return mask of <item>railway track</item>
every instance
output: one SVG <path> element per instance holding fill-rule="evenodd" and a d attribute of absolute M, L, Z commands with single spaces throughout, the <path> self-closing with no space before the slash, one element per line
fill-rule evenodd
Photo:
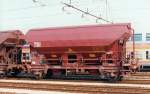
<path fill-rule="evenodd" d="M 138 73 L 131 74 L 131 76 L 136 78 L 139 79 L 137 78 L 149 79 L 150 77 L 150 72 L 136 72 Z"/>
<path fill-rule="evenodd" d="M 122 82 L 121 80 L 121 83 L 125 83 L 138 84 L 150 84 L 150 72 L 136 72 L 138 73 L 134 73 L 127 77 L 126 76 Z"/>
<path fill-rule="evenodd" d="M 54 81 L 67 82 L 80 82 L 93 83 L 110 83 L 108 81 L 98 80 L 78 80 L 80 79 L 76 80 L 72 79 L 68 80 L 69 79 L 65 80 L 67 79 L 63 80 L 65 79 L 44 79 L 40 80 L 37 81 Z M 146 84 L 150 85 L 150 79 L 138 79 L 126 78 L 121 81 L 114 82 L 114 83 L 125 84 Z M 27 80 L 32 81 L 36 81 L 34 79 L 26 78 L 8 78 L 5 80 L 26 80 L 29 81 Z"/>
<path fill-rule="evenodd" d="M 7 80 L 1 79 L 0 82 L 0 87 L 13 88 L 30 89 L 39 90 L 43 90 L 62 91 L 69 92 L 80 93 L 97 94 L 150 94 L 150 73 L 135 73 L 137 74 L 133 74 L 127 78 L 126 77 L 123 81 L 115 83 L 105 83 L 104 81 L 84 80 L 70 80 L 52 79 L 46 79 L 37 81 L 26 78 L 7 78 Z M 81 85 L 83 84 L 81 83 L 89 83 L 87 84 Z M 144 87 L 140 87 L 143 86 L 144 84 Z M 75 84 L 78 83 L 80 84 Z M 126 84 L 125 86 L 123 85 Z"/>
<path fill-rule="evenodd" d="M 129 82 L 136 83 L 134 82 L 138 83 L 143 84 L 141 83 L 146 84 L 150 84 L 150 72 L 136 72 L 138 73 L 134 73 L 129 76 L 124 78 L 123 82 Z"/>
<path fill-rule="evenodd" d="M 4 92 L 0 92 L 0 94 L 16 94 L 16 93 Z"/>
<path fill-rule="evenodd" d="M 62 91 L 69 92 L 80 93 L 97 94 L 149 94 L 150 90 L 150 85 L 144 86 L 145 85 L 140 85 L 124 84 L 109 84 L 99 83 L 95 84 L 82 82 L 64 82 L 56 81 L 58 82 L 54 81 L 55 82 L 51 81 L 52 82 L 44 81 L 22 81 L 24 80 L 20 81 L 13 81 L 11 80 L 3 81 L 1 79 L 0 84 L 1 82 L 0 87 L 6 88 L 4 87 L 11 88 L 32 89 L 39 90 L 43 90 Z"/>
<path fill-rule="evenodd" d="M 125 84 L 150 84 L 150 74 L 149 76 L 150 73 L 139 73 L 135 74 L 130 75 L 132 76 L 126 77 L 121 81 L 116 82 L 114 83 L 118 83 L 122 84 L 120 83 Z M 54 78 L 50 79 L 43 79 L 38 81 L 55 81 L 70 82 L 81 82 L 96 83 L 108 83 L 108 81 L 102 80 L 94 80 L 88 79 L 84 80 L 78 79 L 57 79 L 59 78 L 55 79 Z M 5 79 L 12 80 L 33 80 L 33 81 L 36 79 L 26 78 L 7 78 Z M 146 75 L 143 75 L 144 74 Z"/>

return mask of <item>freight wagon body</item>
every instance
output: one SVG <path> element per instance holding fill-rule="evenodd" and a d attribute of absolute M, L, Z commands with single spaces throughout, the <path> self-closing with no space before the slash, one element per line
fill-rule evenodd
<path fill-rule="evenodd" d="M 16 69 L 18 65 L 21 65 L 21 56 L 22 46 L 25 40 L 25 38 L 23 34 L 18 30 L 14 30 L 10 31 L 3 31 L 5 32 L 1 31 L 0 34 L 0 75 L 1 77 L 6 75 L 7 73 L 15 71 L 15 67 Z"/>
<path fill-rule="evenodd" d="M 28 65 L 28 70 L 39 78 L 41 78 L 45 76 L 48 77 L 73 77 L 78 76 L 82 77 L 91 76 L 101 79 L 116 80 L 120 80 L 126 73 L 130 72 L 131 67 L 130 67 L 132 59 L 126 58 L 126 42 L 132 34 L 132 30 L 130 24 L 126 23 L 124 24 L 113 24 L 97 25 L 85 26 L 67 27 L 53 28 L 33 29 L 29 31 L 26 35 L 26 39 L 29 45 L 25 45 L 22 49 L 22 63 Z"/>

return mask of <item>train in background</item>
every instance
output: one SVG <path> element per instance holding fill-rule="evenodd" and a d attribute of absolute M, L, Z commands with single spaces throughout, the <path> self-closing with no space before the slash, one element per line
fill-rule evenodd
<path fill-rule="evenodd" d="M 138 64 L 139 68 L 138 66 L 138 71 L 143 72 L 149 72 L 150 70 L 150 45 L 147 41 L 147 43 L 142 41 L 143 42 L 138 42 L 140 41 L 136 42 L 135 43 L 135 58 L 139 59 L 138 60 Z M 131 53 L 132 51 L 132 44 L 130 40 L 128 43 L 127 41 L 127 47 L 126 48 L 127 50 L 126 51 L 127 53 Z"/>
<path fill-rule="evenodd" d="M 34 29 L 29 30 L 27 34 L 23 35 L 20 31 L 4 32 L 0 32 L 0 73 L 1 77 L 9 75 L 16 76 L 22 74 L 33 74 L 36 79 L 56 77 L 57 78 L 74 78 L 72 77 L 80 78 L 84 78 L 88 77 L 100 79 L 106 79 L 110 81 L 115 81 L 120 80 L 126 75 L 134 71 L 137 67 L 137 62 L 134 57 L 134 53 L 127 55 L 126 50 L 126 43 L 130 36 L 134 35 L 133 29 L 129 23 L 125 23 L 121 24 L 115 24 L 93 25 L 69 27 L 50 28 Z M 134 50 L 134 40 L 133 42 L 133 52 Z"/>

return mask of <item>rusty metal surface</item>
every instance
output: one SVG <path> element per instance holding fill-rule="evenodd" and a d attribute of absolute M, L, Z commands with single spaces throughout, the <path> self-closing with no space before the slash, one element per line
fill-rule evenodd
<path fill-rule="evenodd" d="M 18 53 L 18 50 L 21 49 L 17 46 L 21 44 L 25 37 L 24 36 L 21 32 L 22 31 L 16 30 L 12 30 L 10 31 L 4 31 L 0 32 L 0 64 L 1 70 L 6 70 L 6 68 L 8 65 L 9 64 L 16 64 L 18 62 L 18 58 L 16 57 Z"/>
<path fill-rule="evenodd" d="M 10 70 L 13 72 L 15 71 L 15 76 L 18 72 L 23 71 L 27 71 L 28 73 L 32 73 L 36 76 L 37 80 L 39 78 L 43 78 L 44 76 L 43 75 L 47 74 L 48 69 L 52 69 L 54 71 L 52 71 L 55 77 L 55 75 L 61 75 L 58 73 L 62 73 L 57 69 L 67 69 L 63 75 L 67 75 L 69 72 L 83 74 L 88 74 L 95 75 L 99 73 L 106 72 L 111 73 L 110 76 L 114 76 L 114 73 L 119 72 L 118 69 L 120 66 L 121 57 L 125 56 L 125 55 L 122 51 L 125 45 L 125 44 L 119 41 L 122 40 L 126 42 L 129 37 L 131 33 L 131 31 L 130 24 L 108 24 L 106 25 L 100 25 L 86 26 L 70 27 L 56 28 L 34 29 L 29 31 L 26 36 L 27 41 L 33 46 L 31 50 L 30 45 L 26 48 L 26 45 L 21 44 L 21 40 L 24 39 L 24 35 L 20 32 L 18 31 L 6 32 L 2 32 L 0 36 L 1 42 L 1 43 L 6 44 L 0 50 L 0 54 L 2 54 L 0 59 L 0 63 L 7 64 L 8 64 L 7 68 L 5 68 L 5 69 Z M 31 52 L 32 59 L 27 64 L 27 58 L 22 62 L 23 60 L 17 58 L 17 56 L 21 56 L 22 55 L 18 52 L 21 51 L 25 53 L 25 54 L 29 54 L 29 48 Z M 68 61 L 72 59 L 68 57 L 68 53 L 72 53 L 76 54 L 73 52 L 77 52 L 75 60 L 77 60 L 75 62 L 71 63 Z M 108 64 L 105 68 L 105 63 L 108 63 L 109 58 L 113 64 Z M 91 52 L 95 55 L 93 58 L 88 56 L 92 53 Z M 13 43 L 14 43 L 13 47 L 9 45 Z M 56 55 L 57 58 L 50 57 Z M 40 49 L 33 49 L 35 48 L 33 47 L 37 47 Z M 56 61 L 52 60 L 54 59 L 59 59 Z M 50 52 L 53 52 L 57 54 L 53 54 Z M 16 46 L 18 45 L 22 45 L 22 49 L 21 46 Z M 116 61 L 116 59 L 117 58 L 120 60 Z M 5 71 L 4 67 L 3 66 L 3 71 Z M 88 69 L 88 71 L 84 70 Z M 59 61 L 59 63 L 56 62 Z M 106 67 L 109 66 L 109 68 Z M 58 48 L 56 49 L 53 48 Z M 44 52 L 49 52 L 47 53 Z M 110 52 L 108 53 L 105 52 Z M 51 63 L 53 62 L 54 64 Z M 20 64 L 21 66 L 18 65 Z M 76 69 L 75 71 L 73 70 Z"/>
<path fill-rule="evenodd" d="M 17 38 L 17 34 L 18 36 L 19 34 L 18 39 L 24 39 L 25 38 L 23 34 L 22 35 L 21 31 L 17 30 L 13 30 L 11 31 L 1 31 L 0 34 L 0 44 L 1 44 L 5 41 L 9 39 L 16 39 Z"/>
<path fill-rule="evenodd" d="M 104 46 L 109 45 L 115 41 L 116 40 L 120 39 L 122 37 L 123 39 L 127 38 L 124 36 L 129 36 L 131 32 L 131 29 L 130 24 L 126 23 L 127 24 L 116 24 L 98 25 L 85 26 L 67 27 L 53 28 L 35 29 L 30 30 L 27 34 L 26 37 L 29 42 L 32 46 L 39 47 L 69 47 L 76 46 L 74 47 L 81 46 Z"/>

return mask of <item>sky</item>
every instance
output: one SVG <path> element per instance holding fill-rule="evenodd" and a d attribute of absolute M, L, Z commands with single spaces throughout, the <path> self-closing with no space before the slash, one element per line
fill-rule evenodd
<path fill-rule="evenodd" d="M 21 30 L 25 33 L 30 29 L 34 28 L 55 27 L 69 26 L 82 25 L 103 24 L 110 24 L 99 20 L 96 24 L 96 19 L 87 15 L 84 14 L 84 17 L 81 17 L 82 13 L 71 8 L 66 7 L 60 2 L 64 2 L 69 3 L 69 0 L 35 0 L 39 2 L 36 2 L 36 3 L 31 0 L 0 0 L 0 31 L 11 30 L 17 29 Z M 81 9 L 86 11 L 88 7 L 89 12 L 95 15 L 100 16 L 115 23 L 131 23 L 133 28 L 135 29 L 135 32 L 150 32 L 150 25 L 149 27 L 150 18 L 149 20 L 150 14 L 150 0 L 107 0 L 107 4 L 105 0 L 72 0 L 71 4 Z M 64 10 L 61 9 L 64 7 Z"/>

